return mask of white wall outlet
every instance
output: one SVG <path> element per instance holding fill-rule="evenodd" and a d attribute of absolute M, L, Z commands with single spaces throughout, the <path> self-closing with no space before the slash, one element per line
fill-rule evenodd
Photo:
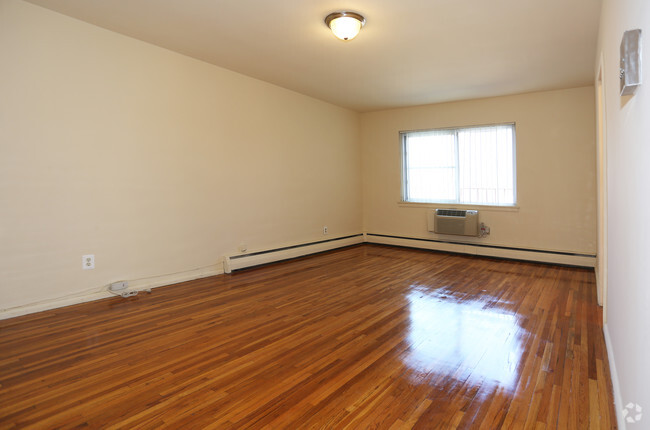
<path fill-rule="evenodd" d="M 82 268 L 83 270 L 87 270 L 94 269 L 95 267 L 95 256 L 93 255 L 83 255 L 82 258 Z"/>
<path fill-rule="evenodd" d="M 242 254 L 243 253 L 247 251 L 247 245 L 244 243 L 243 243 L 239 245 L 239 250 Z"/>
<path fill-rule="evenodd" d="M 323 226 L 323 235 L 327 235 L 328 233 L 328 228 L 327 226 Z"/>

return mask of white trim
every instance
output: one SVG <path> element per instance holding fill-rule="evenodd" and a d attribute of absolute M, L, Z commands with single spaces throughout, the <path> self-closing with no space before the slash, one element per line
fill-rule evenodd
<path fill-rule="evenodd" d="M 595 267 L 596 256 L 569 255 L 558 253 L 550 252 L 534 251 L 509 249 L 494 247 L 475 246 L 471 244 L 464 244 L 418 240 L 413 238 L 388 237 L 375 235 L 367 233 L 367 242 L 433 250 L 483 256 L 548 263 L 562 264 L 585 267 Z"/>
<path fill-rule="evenodd" d="M 597 284 L 598 303 L 603 307 L 603 322 L 607 323 L 607 290 L 608 268 L 608 243 L 607 239 L 608 229 L 608 214 L 607 165 L 607 130 L 606 125 L 607 121 L 605 75 L 604 58 L 601 52 L 595 87 L 596 92 L 597 146 L 596 150 L 597 160 L 597 240 L 598 252 L 596 276 Z"/>
<path fill-rule="evenodd" d="M 364 236 L 360 234 L 352 237 L 346 237 L 339 239 L 335 239 L 322 242 L 302 244 L 278 249 L 260 250 L 243 254 L 235 254 L 224 256 L 223 265 L 223 273 L 230 273 L 234 270 L 290 259 L 330 250 L 347 246 L 359 244 L 364 242 Z"/>
<path fill-rule="evenodd" d="M 497 206 L 491 205 L 469 204 L 434 203 L 428 202 L 417 202 L 397 201 L 398 207 L 413 208 L 428 208 L 432 209 L 436 208 L 453 209 L 461 208 L 464 209 L 477 209 L 481 211 L 510 212 L 519 212 L 520 207 L 516 205 L 510 206 Z"/>
<path fill-rule="evenodd" d="M 614 398 L 614 409 L 619 430 L 626 430 L 626 423 L 622 414 L 621 407 L 624 405 L 622 397 L 617 370 L 615 363 L 613 345 L 612 345 L 607 324 L 603 324 L 603 331 L 609 364 L 612 387 Z"/>
<path fill-rule="evenodd" d="M 129 285 L 128 290 L 133 291 L 140 291 L 178 283 L 227 273 L 231 270 L 293 258 L 365 242 L 363 235 L 359 235 L 317 243 L 310 243 L 293 245 L 277 250 L 254 255 L 244 256 L 240 254 L 225 257 L 223 261 L 213 265 L 181 272 L 132 280 L 127 280 Z M 116 296 L 107 291 L 109 284 L 94 290 L 88 290 L 78 293 L 4 309 L 0 309 L 0 320 L 92 301 Z"/>
<path fill-rule="evenodd" d="M 421 241 L 414 239 L 385 237 L 364 233 L 365 234 L 331 240 L 324 242 L 300 244 L 276 250 L 260 251 L 249 253 L 254 255 L 235 254 L 224 257 L 223 264 L 219 264 L 177 273 L 133 280 L 129 280 L 129 290 L 139 291 L 217 275 L 246 267 L 299 257 L 343 247 L 367 242 L 469 254 L 524 260 L 593 267 L 595 263 L 595 257 L 575 256 L 540 252 L 511 250 L 450 243 Z M 108 285 L 95 290 L 91 290 L 74 295 L 70 295 L 0 310 L 0 320 L 106 298 L 116 297 L 107 291 Z"/>
<path fill-rule="evenodd" d="M 107 291 L 108 285 L 100 288 L 98 291 L 88 291 L 74 295 L 70 295 L 5 309 L 0 309 L 0 320 L 38 312 L 50 310 L 67 306 L 113 297 L 115 296 Z M 212 266 L 166 275 L 157 276 L 128 281 L 129 285 L 128 290 L 140 291 L 178 283 L 207 277 L 222 274 L 221 264 L 217 264 Z"/>

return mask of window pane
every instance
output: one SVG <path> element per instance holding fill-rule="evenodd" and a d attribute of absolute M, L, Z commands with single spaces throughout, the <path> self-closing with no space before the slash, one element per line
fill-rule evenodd
<path fill-rule="evenodd" d="M 407 175 L 407 195 L 409 201 L 429 201 L 433 198 L 439 201 L 455 201 L 457 197 L 457 191 L 456 180 L 457 176 L 455 138 L 453 132 L 444 130 L 440 131 L 411 133 L 406 138 L 405 145 L 406 149 L 408 170 Z"/>
<path fill-rule="evenodd" d="M 407 133 L 404 135 L 405 167 L 404 177 L 406 181 L 405 195 L 406 201 L 433 202 L 450 202 L 466 204 L 515 205 L 514 148 L 514 124 L 502 125 Z"/>
<path fill-rule="evenodd" d="M 491 205 L 510 205 L 514 203 L 513 171 L 512 130 L 511 126 L 491 126 L 462 129 L 458 130 L 459 156 L 461 166 L 459 179 L 460 199 L 459 203 L 475 203 Z"/>

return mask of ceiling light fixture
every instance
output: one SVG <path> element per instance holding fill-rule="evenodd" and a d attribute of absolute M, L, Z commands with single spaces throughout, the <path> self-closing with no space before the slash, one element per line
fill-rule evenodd
<path fill-rule="evenodd" d="M 360 30 L 365 25 L 365 18 L 361 15 L 354 12 L 343 11 L 339 12 L 334 12 L 330 14 L 325 18 L 325 22 L 332 31 L 335 36 L 340 39 L 346 41 L 350 40 L 357 36 Z"/>

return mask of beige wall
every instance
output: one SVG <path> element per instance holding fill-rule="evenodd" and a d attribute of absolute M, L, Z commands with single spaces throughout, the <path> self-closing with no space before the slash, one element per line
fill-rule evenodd
<path fill-rule="evenodd" d="M 490 236 L 482 239 L 468 238 L 463 241 L 512 247 L 594 254 L 596 250 L 596 204 L 594 90 L 592 86 L 574 89 L 534 93 L 382 111 L 362 114 L 361 119 L 362 142 L 364 214 L 364 229 L 369 233 L 421 238 L 443 238 L 427 231 L 426 210 L 443 205 L 398 205 L 401 195 L 399 131 L 516 122 L 517 180 L 518 210 L 480 208 L 480 220 L 491 228 Z"/>
<path fill-rule="evenodd" d="M 1 0 L 0 13 L 0 310 L 101 288 L 116 280 L 131 280 L 204 268 L 209 271 L 224 254 L 236 252 L 242 242 L 252 250 L 323 239 L 322 226 L 329 226 L 329 238 L 361 233 L 359 120 L 356 113 L 147 44 L 99 28 L 17 0 Z M 81 255 L 95 253 L 97 269 L 81 271 Z"/>
<path fill-rule="evenodd" d="M 643 420 L 627 428 L 650 428 L 650 287 L 650 274 L 648 270 L 650 259 L 650 226 L 645 217 L 650 211 L 650 45 L 647 40 L 650 33 L 650 3 L 646 0 L 604 0 L 602 8 L 596 78 L 599 65 L 603 64 L 603 73 L 607 174 L 607 259 L 607 324 L 605 330 L 620 428 L 625 429 L 621 411 L 629 402 L 643 407 Z M 619 49 L 624 30 L 641 29 L 643 33 L 643 82 L 634 96 L 620 97 L 619 80 Z"/>
<path fill-rule="evenodd" d="M 0 86 L 0 310 L 102 289 L 113 280 L 138 280 L 170 274 L 219 270 L 219 259 L 245 243 L 250 251 L 324 239 L 321 226 L 329 226 L 329 238 L 367 232 L 421 238 L 437 238 L 426 230 L 426 206 L 400 204 L 400 160 L 398 132 L 403 130 L 509 122 L 517 122 L 518 210 L 481 209 L 481 219 L 492 228 L 490 237 L 466 241 L 553 251 L 596 252 L 594 94 L 590 87 L 357 114 L 61 15 L 18 0 L 0 1 L 0 55 L 2 75 Z M 96 270 L 81 271 L 81 255 L 96 254 Z"/>

